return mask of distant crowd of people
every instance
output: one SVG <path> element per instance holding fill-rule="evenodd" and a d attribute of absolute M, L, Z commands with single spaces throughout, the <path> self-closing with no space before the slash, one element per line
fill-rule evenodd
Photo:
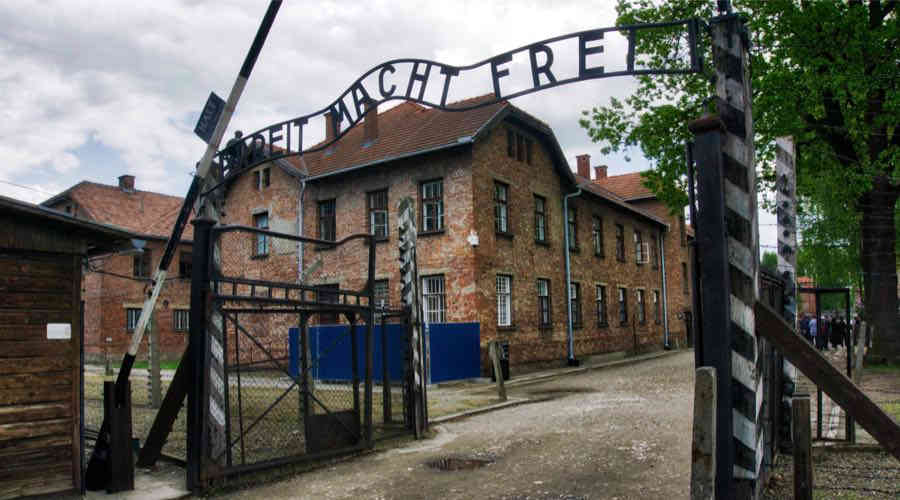
<path fill-rule="evenodd" d="M 829 345 L 834 348 L 855 346 L 857 343 L 855 326 L 859 323 L 859 318 L 852 318 L 849 323 L 841 316 L 825 313 L 818 320 L 814 315 L 804 314 L 800 317 L 799 325 L 801 333 L 808 341 L 819 349 L 825 351 L 829 349 Z"/>

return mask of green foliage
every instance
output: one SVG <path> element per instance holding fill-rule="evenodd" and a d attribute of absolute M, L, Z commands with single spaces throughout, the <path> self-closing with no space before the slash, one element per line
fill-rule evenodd
<path fill-rule="evenodd" d="M 761 259 L 760 263 L 761 267 L 766 269 L 773 273 L 777 273 L 777 269 L 778 261 L 776 253 L 769 251 L 765 251 Z"/>

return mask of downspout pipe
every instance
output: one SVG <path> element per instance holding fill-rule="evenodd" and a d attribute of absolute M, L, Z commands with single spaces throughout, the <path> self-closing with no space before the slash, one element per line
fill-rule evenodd
<path fill-rule="evenodd" d="M 665 237 L 660 237 L 658 250 L 661 257 L 661 269 L 662 291 L 663 313 L 664 339 L 664 349 L 670 349 L 671 347 L 669 343 L 669 328 L 668 305 L 667 283 L 666 270 Z"/>
<path fill-rule="evenodd" d="M 562 213 L 564 233 L 565 263 L 567 306 L 567 333 L 568 355 L 568 362 L 570 366 L 576 366 L 578 363 L 575 357 L 574 351 L 573 328 L 573 318 L 571 288 L 571 273 L 569 236 L 568 213 L 568 199 L 571 197 L 577 197 L 582 193 L 582 189 L 580 188 L 575 192 L 567 194 L 563 196 L 563 213 Z"/>

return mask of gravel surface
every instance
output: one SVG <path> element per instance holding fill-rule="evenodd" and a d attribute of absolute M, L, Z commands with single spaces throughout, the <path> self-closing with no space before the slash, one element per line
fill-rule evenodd
<path fill-rule="evenodd" d="M 436 426 L 436 437 L 296 476 L 291 479 L 228 494 L 225 498 L 407 499 L 424 498 L 468 499 L 473 498 L 519 499 L 642 498 L 684 498 L 689 488 L 692 398 L 693 394 L 693 352 L 686 352 L 637 364 L 562 377 L 536 384 L 510 388 L 510 397 L 529 397 L 538 401 Z M 483 466 L 466 470 L 445 471 L 429 467 L 429 463 L 446 457 L 478 460 Z"/>
<path fill-rule="evenodd" d="M 865 498 L 894 499 L 900 498 L 900 463 L 889 454 L 878 451 L 839 451 L 831 450 L 826 447 L 818 447 L 813 449 L 813 494 L 815 499 L 861 499 Z M 773 474 L 763 498 L 767 500 L 776 500 L 793 498 L 793 463 L 791 455 L 781 455 L 777 464 L 773 469 Z"/>

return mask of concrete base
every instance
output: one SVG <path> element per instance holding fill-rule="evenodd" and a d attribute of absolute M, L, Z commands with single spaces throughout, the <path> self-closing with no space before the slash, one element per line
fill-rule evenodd
<path fill-rule="evenodd" d="M 108 494 L 104 491 L 88 492 L 84 495 L 84 499 L 107 500 L 114 498 L 118 500 L 173 500 L 191 497 L 190 492 L 185 488 L 186 476 L 184 469 L 169 463 L 160 462 L 158 466 L 152 470 L 135 468 L 134 490 Z"/>

